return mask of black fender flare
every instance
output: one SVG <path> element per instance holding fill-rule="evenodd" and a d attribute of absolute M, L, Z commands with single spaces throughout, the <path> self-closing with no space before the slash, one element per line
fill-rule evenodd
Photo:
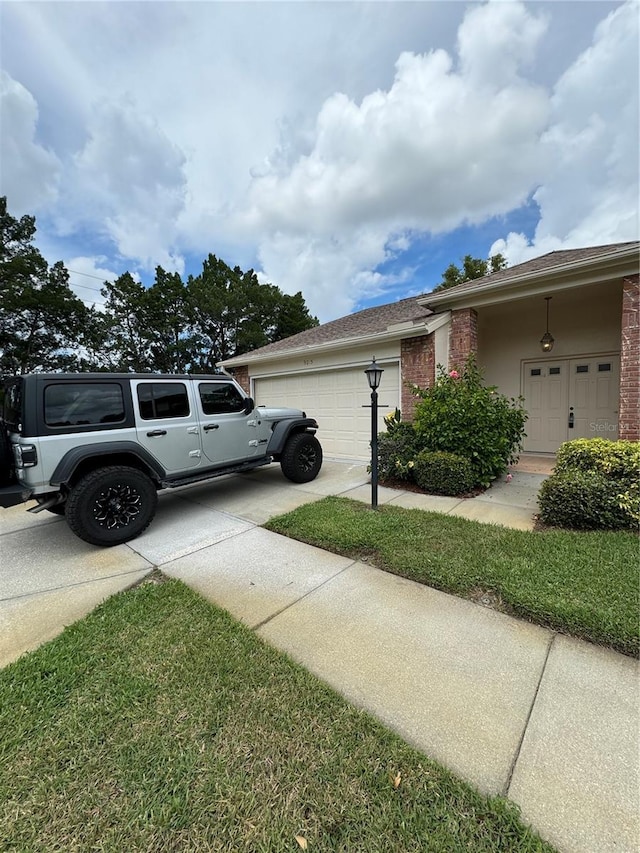
<path fill-rule="evenodd" d="M 131 441 L 115 441 L 81 446 L 70 449 L 61 459 L 55 469 L 50 480 L 52 486 L 68 485 L 75 471 L 80 464 L 88 459 L 101 460 L 102 457 L 119 456 L 125 455 L 135 457 L 142 465 L 143 470 L 152 476 L 155 481 L 160 482 L 165 476 L 165 471 L 155 458 L 143 447 Z"/>
<path fill-rule="evenodd" d="M 266 454 L 275 457 L 279 456 L 283 450 L 287 440 L 292 432 L 309 432 L 314 434 L 318 427 L 316 420 L 312 418 L 293 418 L 281 420 L 275 424 L 266 450 Z"/>

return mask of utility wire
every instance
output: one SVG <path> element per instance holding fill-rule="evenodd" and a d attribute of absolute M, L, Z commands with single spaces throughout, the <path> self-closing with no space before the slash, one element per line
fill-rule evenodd
<path fill-rule="evenodd" d="M 102 277 L 74 270 L 67 268 L 67 272 L 95 279 L 104 282 L 108 280 Z"/>

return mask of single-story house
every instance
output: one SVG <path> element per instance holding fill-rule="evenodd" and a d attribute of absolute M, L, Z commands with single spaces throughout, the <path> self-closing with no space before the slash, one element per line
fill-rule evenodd
<path fill-rule="evenodd" d="M 364 371 L 374 356 L 384 371 L 379 391 L 380 418 L 398 407 L 404 419 L 411 419 L 416 400 L 411 385 L 426 387 L 434 382 L 439 364 L 449 370 L 462 365 L 470 352 L 475 352 L 486 382 L 511 398 L 522 396 L 529 416 L 524 451 L 552 453 L 567 439 L 582 437 L 640 440 L 640 245 L 638 241 L 554 252 L 452 288 L 367 309 L 327 323 L 222 363 L 260 405 L 284 405 L 302 408 L 318 419 L 325 456 L 362 460 L 370 458 L 370 392 Z"/>

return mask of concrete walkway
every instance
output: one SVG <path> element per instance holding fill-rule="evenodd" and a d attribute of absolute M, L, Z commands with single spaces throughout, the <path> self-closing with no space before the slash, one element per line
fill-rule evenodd
<path fill-rule="evenodd" d="M 112 549 L 96 549 L 73 537 L 62 520 L 44 513 L 34 517 L 17 508 L 0 513 L 0 666 L 46 640 L 89 611 L 105 597 L 142 579 L 154 567 L 183 581 L 251 627 L 257 634 L 307 667 L 357 705 L 366 708 L 416 746 L 486 793 L 506 795 L 520 805 L 524 820 L 565 853 L 636 853 L 639 847 L 639 688 L 636 660 L 552 632 L 348 559 L 279 536 L 257 526 L 270 517 L 333 493 L 368 501 L 370 493 L 364 464 L 327 463 L 314 483 L 296 486 L 286 482 L 276 466 L 161 496 L 158 514 L 148 531 L 130 544 Z M 511 482 L 501 481 L 484 495 L 467 502 L 380 489 L 379 502 L 419 507 L 522 527 L 532 527 L 536 490 L 545 475 L 516 472 Z"/>

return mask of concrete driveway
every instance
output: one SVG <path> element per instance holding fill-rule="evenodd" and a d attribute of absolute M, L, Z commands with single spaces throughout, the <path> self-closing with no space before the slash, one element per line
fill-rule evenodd
<path fill-rule="evenodd" d="M 365 464 L 326 462 L 318 478 L 310 484 L 294 485 L 284 478 L 277 464 L 247 474 L 223 477 L 203 485 L 166 492 L 161 495 L 157 514 L 146 533 L 130 543 L 112 548 L 101 548 L 85 543 L 73 535 L 62 518 L 45 512 L 33 515 L 20 506 L 0 511 L 0 668 L 60 633 L 64 627 L 82 618 L 106 598 L 137 583 L 155 568 L 262 524 L 269 518 L 328 495 L 347 492 L 368 482 Z"/>
<path fill-rule="evenodd" d="M 276 463 L 243 475 L 229 475 L 202 485 L 169 491 L 161 495 L 157 514 L 146 533 L 128 544 L 106 549 L 86 544 L 73 535 L 62 518 L 49 513 L 29 514 L 23 505 L 0 511 L 0 668 L 60 633 L 64 627 L 83 617 L 110 595 L 136 584 L 153 569 L 244 532 L 274 516 L 329 495 L 343 495 L 369 503 L 372 495 L 365 463 L 325 460 L 319 476 L 312 483 L 295 485 L 285 479 Z M 523 529 L 531 529 L 536 508 L 536 495 L 544 475 L 518 472 L 509 484 L 504 478 L 483 495 L 471 500 L 423 495 L 379 487 L 379 504 L 390 503 L 404 507 L 438 511 Z"/>

